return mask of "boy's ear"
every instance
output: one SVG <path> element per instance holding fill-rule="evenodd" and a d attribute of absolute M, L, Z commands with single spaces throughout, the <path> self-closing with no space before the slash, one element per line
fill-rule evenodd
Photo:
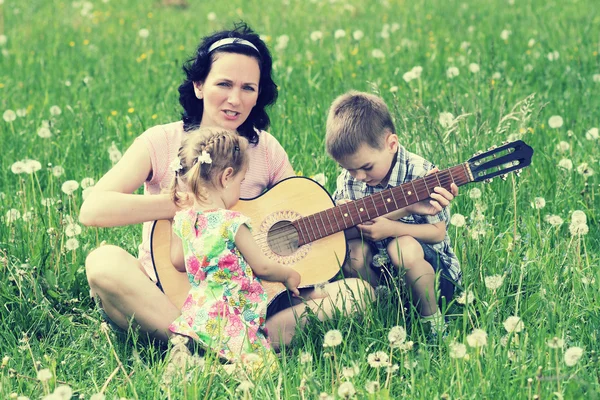
<path fill-rule="evenodd" d="M 398 149 L 399 145 L 399 140 L 397 134 L 389 132 L 387 136 L 385 141 L 386 145 L 386 149 L 390 151 L 395 153 Z"/>
<path fill-rule="evenodd" d="M 234 175 L 234 171 L 232 167 L 228 167 L 221 173 L 220 183 L 223 188 L 227 187 L 230 181 L 233 179 Z"/>

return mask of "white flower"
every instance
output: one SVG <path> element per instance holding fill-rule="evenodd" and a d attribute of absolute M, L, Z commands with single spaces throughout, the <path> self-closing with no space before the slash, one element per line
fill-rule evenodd
<path fill-rule="evenodd" d="M 581 163 L 577 168 L 577 172 L 585 177 L 588 177 L 593 175 L 594 174 L 594 170 L 586 163 Z"/>
<path fill-rule="evenodd" d="M 507 332 L 510 333 L 517 333 L 522 331 L 524 327 L 524 324 L 520 317 L 516 316 L 510 316 L 504 321 L 503 325 Z"/>
<path fill-rule="evenodd" d="M 62 184 L 61 189 L 64 193 L 68 195 L 72 195 L 79 187 L 79 183 L 77 181 L 73 180 L 68 180 Z"/>
<path fill-rule="evenodd" d="M 580 210 L 575 210 L 571 215 L 571 220 L 573 224 L 583 224 L 587 223 L 587 218 L 586 213 Z"/>
<path fill-rule="evenodd" d="M 40 170 L 42 167 L 40 162 L 36 160 L 25 160 L 25 170 L 24 172 L 31 174 L 36 172 Z"/>
<path fill-rule="evenodd" d="M 16 115 L 19 117 L 25 117 L 27 114 L 27 109 L 23 108 L 21 109 L 17 109 L 16 111 Z"/>
<path fill-rule="evenodd" d="M 176 172 L 180 171 L 183 167 L 182 167 L 180 158 L 177 156 L 175 156 L 175 157 L 169 165 L 169 169 L 174 172 Z"/>
<path fill-rule="evenodd" d="M 569 227 L 570 232 L 572 236 L 584 236 L 588 234 L 589 232 L 589 228 L 587 224 L 586 223 L 576 224 L 571 223 Z"/>
<path fill-rule="evenodd" d="M 535 209 L 541 209 L 545 207 L 546 203 L 545 199 L 541 197 L 536 197 L 534 200 L 534 204 L 533 204 Z"/>
<path fill-rule="evenodd" d="M 54 105 L 50 107 L 50 113 L 52 116 L 56 116 L 61 115 L 62 111 L 60 107 L 56 105 Z"/>
<path fill-rule="evenodd" d="M 320 173 L 313 175 L 311 178 L 322 186 L 325 186 L 327 182 L 327 178 L 324 173 Z"/>
<path fill-rule="evenodd" d="M 390 329 L 390 330 L 388 334 L 388 339 L 392 348 L 397 347 L 405 342 L 407 335 L 407 333 L 404 327 L 400 326 L 395 326 Z"/>
<path fill-rule="evenodd" d="M 72 84 L 70 80 L 67 80 L 64 82 L 65 86 L 70 87 Z"/>
<path fill-rule="evenodd" d="M 450 221 L 451 224 L 457 227 L 462 227 L 465 225 L 466 221 L 465 217 L 461 214 L 457 213 L 454 213 L 451 218 Z"/>
<path fill-rule="evenodd" d="M 349 379 L 359 375 L 360 371 L 360 369 L 357 363 L 353 362 L 351 367 L 343 367 L 342 372 L 343 376 L 347 379 Z"/>
<path fill-rule="evenodd" d="M 532 70 L 533 72 L 534 66 L 531 64 L 526 64 L 524 67 L 524 71 L 527 73 L 531 72 Z"/>
<path fill-rule="evenodd" d="M 560 160 L 558 164 L 558 167 L 569 171 L 573 169 L 573 164 L 571 160 L 566 158 L 564 158 Z"/>
<path fill-rule="evenodd" d="M 359 30 L 357 30 L 353 32 L 353 36 L 354 40 L 358 40 L 357 41 L 361 40 L 364 36 L 364 35 L 363 31 Z"/>
<path fill-rule="evenodd" d="M 385 56 L 384 52 L 380 49 L 373 49 L 371 53 L 372 57 L 379 59 L 385 58 Z"/>
<path fill-rule="evenodd" d="M 387 353 L 382 351 L 378 351 L 374 353 L 370 353 L 367 358 L 368 364 L 373 368 L 377 368 L 386 367 L 390 365 L 389 362 L 389 357 Z"/>
<path fill-rule="evenodd" d="M 480 72 L 480 67 L 479 65 L 475 63 L 470 63 L 468 69 L 469 67 L 469 71 L 473 73 L 477 73 Z"/>
<path fill-rule="evenodd" d="M 403 74 L 403 78 L 406 82 L 410 82 L 411 80 L 420 78 L 423 68 L 420 66 L 415 66 L 409 71 Z"/>
<path fill-rule="evenodd" d="M 37 379 L 40 381 L 45 382 L 51 379 L 53 375 L 49 369 L 42 369 L 37 372 Z"/>
<path fill-rule="evenodd" d="M 594 74 L 592 78 L 594 82 L 598 83 L 599 81 L 600 83 L 600 74 Z"/>
<path fill-rule="evenodd" d="M 561 348 L 561 350 L 564 346 L 564 340 L 560 338 L 556 337 L 553 338 L 547 341 L 548 348 L 549 347 L 555 349 Z"/>
<path fill-rule="evenodd" d="M 277 51 L 281 51 L 286 48 L 289 42 L 289 36 L 284 34 L 284 35 L 279 36 L 276 40 L 276 43 L 275 48 Z"/>
<path fill-rule="evenodd" d="M 313 358 L 311 354 L 307 352 L 302 352 L 300 355 L 300 363 L 303 364 L 311 363 L 313 360 Z"/>
<path fill-rule="evenodd" d="M 546 215 L 544 219 L 547 222 L 551 225 L 554 226 L 558 226 L 562 225 L 564 221 L 563 220 L 560 216 L 556 215 Z"/>
<path fill-rule="evenodd" d="M 554 51 L 547 54 L 547 57 L 549 61 L 555 61 L 559 59 L 559 53 L 558 51 Z"/>
<path fill-rule="evenodd" d="M 81 185 L 82 189 L 85 189 L 91 187 L 95 185 L 95 182 L 93 178 L 87 177 L 83 179 L 82 178 Z"/>
<path fill-rule="evenodd" d="M 585 136 L 587 140 L 597 140 L 599 137 L 599 129 L 594 127 L 587 131 Z"/>
<path fill-rule="evenodd" d="M 398 92 L 398 86 L 393 86 L 392 87 L 391 86 L 389 90 L 391 93 L 395 93 Z"/>
<path fill-rule="evenodd" d="M 356 393 L 356 391 L 352 383 L 348 381 L 346 381 L 341 384 L 338 389 L 338 396 L 342 398 L 348 398 L 353 397 Z"/>
<path fill-rule="evenodd" d="M 532 38 L 530 39 L 529 39 L 528 43 L 528 47 L 533 47 L 535 45 L 536 41 L 536 40 Z"/>
<path fill-rule="evenodd" d="M 469 192 L 469 196 L 470 198 L 475 200 L 481 198 L 482 194 L 481 190 L 478 188 L 472 188 Z"/>
<path fill-rule="evenodd" d="M 43 126 L 38 129 L 37 134 L 40 138 L 46 139 L 51 137 L 52 135 L 52 134 L 51 130 L 47 127 L 45 126 Z"/>
<path fill-rule="evenodd" d="M 19 174 L 24 173 L 26 169 L 26 165 L 25 162 L 21 161 L 17 161 L 11 165 L 11 171 L 15 174 Z"/>
<path fill-rule="evenodd" d="M 560 116 L 556 115 L 549 117 L 548 123 L 549 127 L 554 129 L 559 128 L 563 126 L 563 118 Z"/>
<path fill-rule="evenodd" d="M 16 118 L 17 117 L 15 112 L 13 110 L 9 109 L 7 109 L 3 114 L 3 119 L 7 122 L 9 123 L 13 122 Z"/>
<path fill-rule="evenodd" d="M 564 141 L 560 141 L 557 145 L 557 150 L 561 152 L 565 152 L 569 150 L 570 149 L 570 145 L 569 143 Z"/>
<path fill-rule="evenodd" d="M 461 42 L 460 49 L 464 51 L 466 51 L 470 46 L 471 45 L 470 42 L 466 41 L 462 41 L 464 42 Z"/>
<path fill-rule="evenodd" d="M 313 31 L 310 35 L 310 39 L 313 41 L 317 41 L 322 39 L 323 38 L 323 34 L 322 32 L 317 30 L 318 31 Z"/>
<path fill-rule="evenodd" d="M 453 341 L 449 346 L 449 355 L 451 358 L 460 359 L 464 358 L 467 353 L 467 349 L 465 345 L 461 343 L 458 343 Z"/>
<path fill-rule="evenodd" d="M 473 303 L 473 302 L 475 298 L 474 293 L 470 290 L 466 291 L 463 291 L 460 295 L 456 300 L 458 304 L 464 305 Z"/>
<path fill-rule="evenodd" d="M 487 343 L 487 334 L 484 330 L 480 329 L 474 329 L 471 334 L 467 336 L 467 342 L 470 347 L 482 347 L 486 345 Z"/>
<path fill-rule="evenodd" d="M 56 387 L 53 393 L 53 394 L 57 395 L 60 399 L 66 400 L 70 400 L 71 399 L 73 394 L 73 390 L 67 385 L 61 385 L 57 387 Z"/>
<path fill-rule="evenodd" d="M 446 72 L 447 77 L 451 79 L 459 75 L 459 69 L 456 67 L 449 67 Z"/>
<path fill-rule="evenodd" d="M 8 40 L 6 35 L 2 34 L 0 36 L 0 46 L 4 46 L 7 42 Z"/>
<path fill-rule="evenodd" d="M 73 237 L 78 235 L 81 234 L 82 230 L 81 226 L 77 224 L 73 223 L 71 223 L 66 226 L 65 231 L 65 235 L 68 237 Z"/>
<path fill-rule="evenodd" d="M 486 276 L 484 279 L 485 285 L 487 289 L 492 290 L 496 290 L 503 284 L 504 280 L 504 276 L 502 275 L 492 275 L 490 276 Z"/>
<path fill-rule="evenodd" d="M 346 35 L 346 31 L 342 29 L 339 29 L 334 32 L 334 38 L 336 39 L 340 39 L 345 37 Z"/>
<path fill-rule="evenodd" d="M 496 72 L 492 74 L 492 79 L 497 80 L 501 79 L 502 75 L 500 72 Z"/>
<path fill-rule="evenodd" d="M 448 128 L 452 126 L 455 118 L 453 114 L 449 112 L 441 112 L 439 116 L 438 121 L 440 125 L 444 128 Z"/>
<path fill-rule="evenodd" d="M 380 389 L 380 383 L 377 381 L 368 381 L 365 385 L 365 389 L 368 393 L 372 394 L 377 393 Z"/>
<path fill-rule="evenodd" d="M 215 21 L 217 18 L 217 16 L 215 12 L 209 12 L 207 15 L 207 19 L 210 21 Z"/>
<path fill-rule="evenodd" d="M 500 37 L 501 39 L 506 41 L 512 33 L 512 31 L 510 30 L 506 30 L 506 29 L 501 32 Z"/>
<path fill-rule="evenodd" d="M 148 29 L 144 28 L 143 28 L 139 30 L 138 34 L 140 38 L 144 39 L 148 38 L 150 33 Z"/>
<path fill-rule="evenodd" d="M 113 163 L 117 163 L 122 157 L 122 153 L 119 151 L 114 142 L 112 142 L 112 143 L 108 150 L 110 159 Z"/>
<path fill-rule="evenodd" d="M 342 335 L 340 331 L 338 330 L 330 330 L 325 334 L 324 338 L 323 347 L 335 347 L 342 343 Z"/>
<path fill-rule="evenodd" d="M 21 217 L 21 213 L 16 209 L 13 208 L 8 211 L 5 216 L 5 220 L 6 224 L 11 224 L 11 223 L 16 221 L 17 220 Z"/>
<path fill-rule="evenodd" d="M 77 249 L 79 246 L 79 241 L 75 238 L 71 238 L 67 240 L 65 244 L 65 248 L 69 251 L 73 251 Z"/>
<path fill-rule="evenodd" d="M 52 169 L 52 173 L 54 177 L 58 177 L 62 176 L 65 172 L 65 169 L 61 166 L 54 166 Z"/>
<path fill-rule="evenodd" d="M 570 367 L 576 365 L 582 356 L 583 354 L 583 349 L 579 347 L 571 347 L 565 351 L 564 358 L 565 364 Z"/>

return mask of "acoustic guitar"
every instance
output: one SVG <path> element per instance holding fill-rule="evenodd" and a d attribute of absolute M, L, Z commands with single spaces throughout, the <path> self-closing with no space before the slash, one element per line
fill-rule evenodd
<path fill-rule="evenodd" d="M 519 171 L 530 164 L 533 149 L 522 141 L 515 141 L 474 156 L 466 162 L 363 198 L 336 206 L 330 195 L 321 185 L 305 177 L 294 177 L 283 180 L 267 191 L 253 199 L 241 199 L 234 209 L 251 218 L 253 229 L 253 235 L 258 245 L 266 256 L 282 264 L 291 266 L 299 272 L 302 278 L 302 288 L 330 281 L 337 274 L 347 255 L 347 248 L 344 230 L 420 201 L 427 200 L 436 186 L 450 190 L 451 183 L 461 186 L 471 182 L 489 181 L 500 174 L 504 179 L 509 171 Z M 171 222 L 167 220 L 159 220 L 154 222 L 151 234 L 151 254 L 159 284 L 173 304 L 181 308 L 191 287 L 186 273 L 177 271 L 170 261 Z M 281 283 L 262 281 L 270 303 L 286 290 Z"/>

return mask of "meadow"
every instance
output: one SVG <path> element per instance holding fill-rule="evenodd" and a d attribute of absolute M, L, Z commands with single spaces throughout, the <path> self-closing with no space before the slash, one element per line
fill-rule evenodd
<path fill-rule="evenodd" d="M 199 399 L 253 398 L 258 399 L 410 398 L 421 399 L 589 399 L 600 398 L 600 268 L 599 198 L 600 56 L 600 10 L 596 0 L 232 0 L 225 2 L 190 1 L 186 8 L 171 1 L 114 1 L 0 0 L 0 356 L 0 398 L 30 399 Z M 324 322 L 311 321 L 280 356 L 278 371 L 229 375 L 211 358 L 187 377 L 160 388 L 165 365 L 162 347 L 143 344 L 135 332 L 125 339 L 101 328 L 102 318 L 89 297 L 84 265 L 87 252 L 104 242 L 118 244 L 135 254 L 142 227 L 87 228 L 77 222 L 83 198 L 140 133 L 152 126 L 180 118 L 177 88 L 183 77 L 180 64 L 192 55 L 202 36 L 243 19 L 262 35 L 272 51 L 280 99 L 270 110 L 271 130 L 287 151 L 298 174 L 315 177 L 332 193 L 339 168 L 323 151 L 327 107 L 336 96 L 351 88 L 377 93 L 391 106 L 402 145 L 445 168 L 466 161 L 476 152 L 509 140 L 524 139 L 535 151 L 532 164 L 518 175 L 463 187 L 451 208 L 454 216 L 448 231 L 463 269 L 463 289 L 448 308 L 448 335 L 432 338 L 398 296 L 398 286 L 378 290 L 377 300 L 364 312 L 338 315 Z"/>

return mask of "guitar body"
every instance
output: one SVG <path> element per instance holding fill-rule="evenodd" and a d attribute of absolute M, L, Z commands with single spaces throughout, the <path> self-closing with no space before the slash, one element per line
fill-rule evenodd
<path fill-rule="evenodd" d="M 331 280 L 336 274 L 345 260 L 347 248 L 345 235 L 342 231 L 298 247 L 298 237 L 284 228 L 286 223 L 330 208 L 335 205 L 329 193 L 317 183 L 307 178 L 299 177 L 291 177 L 280 182 L 268 191 L 253 199 L 239 201 L 234 210 L 238 211 L 251 219 L 253 235 L 258 245 L 266 256 L 282 264 L 290 266 L 300 273 L 302 287 L 308 287 Z M 186 273 L 177 271 L 170 261 L 171 222 L 167 220 L 159 220 L 154 223 L 151 234 L 151 254 L 158 280 L 163 290 L 172 303 L 181 308 L 191 287 Z M 262 280 L 263 285 L 267 293 L 269 304 L 286 289 L 281 283 Z M 282 236 L 281 231 L 288 232 Z"/>

